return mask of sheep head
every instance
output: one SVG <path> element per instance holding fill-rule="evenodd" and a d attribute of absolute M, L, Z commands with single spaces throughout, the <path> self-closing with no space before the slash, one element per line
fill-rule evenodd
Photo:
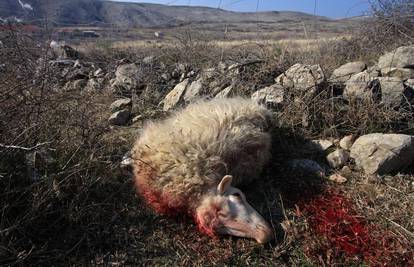
<path fill-rule="evenodd" d="M 199 207 L 197 208 L 195 216 L 200 230 L 210 235 L 221 234 L 252 238 L 261 243 L 269 242 L 273 237 L 273 230 L 263 217 L 247 202 L 244 194 L 238 189 L 231 186 L 232 176 L 226 174 L 222 179 L 217 188 L 203 198 Z"/>

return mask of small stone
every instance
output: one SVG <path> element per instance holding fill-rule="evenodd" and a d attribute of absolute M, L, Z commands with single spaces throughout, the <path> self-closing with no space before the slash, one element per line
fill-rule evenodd
<path fill-rule="evenodd" d="M 374 95 L 374 91 L 376 83 L 375 81 L 378 76 L 378 72 L 371 72 L 371 73 L 366 70 L 362 72 L 352 75 L 350 79 L 346 83 L 346 85 L 343 94 L 347 98 L 355 97 L 361 99 L 372 99 Z"/>
<path fill-rule="evenodd" d="M 118 66 L 118 67 L 115 73 L 115 79 L 113 79 L 111 86 L 115 89 L 122 91 L 120 92 L 125 91 L 130 92 L 134 89 L 136 89 L 141 83 L 141 71 L 136 64 L 126 64 Z"/>
<path fill-rule="evenodd" d="M 189 68 L 187 64 L 182 63 L 178 63 L 180 64 L 177 64 L 176 69 L 181 73 L 186 73 Z"/>
<path fill-rule="evenodd" d="M 379 77 L 378 80 L 380 85 L 381 91 L 381 102 L 388 106 L 393 107 L 397 107 L 401 105 L 406 99 L 410 100 L 411 96 L 406 92 L 403 82 L 400 78 L 394 77 Z"/>
<path fill-rule="evenodd" d="M 131 176 L 133 173 L 133 167 L 132 167 L 134 162 L 132 158 L 131 157 L 131 152 L 127 152 L 123 157 L 121 162 L 120 163 L 120 167 L 124 175 Z"/>
<path fill-rule="evenodd" d="M 333 174 L 328 177 L 329 180 L 339 184 L 345 183 L 348 180 L 345 177 L 339 174 Z"/>
<path fill-rule="evenodd" d="M 351 148 L 351 152 L 350 156 L 354 159 L 357 166 L 365 171 L 366 174 L 377 174 L 381 175 L 399 171 L 404 168 L 409 166 L 414 160 L 414 136 L 399 134 L 392 134 L 372 133 L 359 137 L 354 143 Z"/>
<path fill-rule="evenodd" d="M 350 150 L 350 148 L 351 148 L 354 141 L 354 135 L 350 134 L 352 135 L 348 135 L 342 138 L 339 142 L 340 147 L 346 150 Z"/>
<path fill-rule="evenodd" d="M 165 73 L 161 75 L 161 78 L 166 81 L 172 80 L 171 79 L 171 75 L 169 73 Z"/>
<path fill-rule="evenodd" d="M 329 154 L 328 155 L 326 159 L 331 168 L 339 168 L 343 167 L 348 160 L 349 158 L 349 152 L 343 149 L 339 149 L 335 151 Z"/>
<path fill-rule="evenodd" d="M 405 81 L 404 85 L 408 88 L 412 90 L 414 90 L 414 79 L 409 79 Z"/>
<path fill-rule="evenodd" d="M 414 45 L 409 45 L 411 46 L 403 46 L 396 49 L 395 50 L 384 55 L 379 58 L 378 66 L 379 66 L 381 70 L 385 69 L 386 68 L 410 68 L 414 67 Z"/>
<path fill-rule="evenodd" d="M 325 81 L 325 76 L 323 71 L 320 65 L 306 65 L 298 63 L 289 68 L 286 72 L 278 76 L 275 80 L 276 83 L 286 88 L 294 88 L 300 91 L 306 92 L 311 91 L 315 91 L 315 89 Z"/>
<path fill-rule="evenodd" d="M 214 97 L 216 98 L 226 98 L 230 97 L 234 95 L 234 87 L 235 86 L 231 85 L 227 87 L 220 92 Z"/>
<path fill-rule="evenodd" d="M 352 62 L 345 64 L 334 70 L 332 75 L 329 81 L 333 83 L 345 83 L 351 76 L 355 74 L 364 71 L 366 68 L 366 64 L 363 62 L 360 61 L 356 62 Z"/>
<path fill-rule="evenodd" d="M 394 77 L 398 78 L 402 80 L 405 80 L 414 78 L 414 69 L 404 68 L 388 68 L 381 70 L 381 73 L 385 76 L 390 77 Z"/>
<path fill-rule="evenodd" d="M 81 68 L 82 66 L 79 59 L 78 59 L 76 60 L 75 61 L 73 67 L 76 68 Z"/>
<path fill-rule="evenodd" d="M 252 94 L 251 98 L 260 104 L 265 104 L 266 106 L 273 107 L 277 107 L 277 106 L 282 104 L 285 100 L 285 90 L 281 85 L 275 84 L 274 85 L 261 89 Z"/>
<path fill-rule="evenodd" d="M 143 115 L 139 115 L 135 116 L 131 121 L 133 125 L 134 124 L 142 120 L 143 119 Z"/>
<path fill-rule="evenodd" d="M 129 119 L 130 115 L 130 111 L 126 109 L 115 112 L 115 113 L 112 114 L 108 120 L 109 124 L 111 125 L 122 126 L 126 125 Z"/>
<path fill-rule="evenodd" d="M 180 77 L 180 82 L 183 82 L 186 78 L 186 73 L 182 73 Z"/>
<path fill-rule="evenodd" d="M 163 101 L 163 111 L 167 111 L 175 107 L 179 104 L 186 89 L 189 83 L 189 79 L 185 79 L 185 80 L 175 86 L 173 90 L 167 94 Z"/>
<path fill-rule="evenodd" d="M 202 95 L 203 85 L 201 81 L 202 80 L 198 80 L 194 81 L 190 84 L 188 86 L 183 97 L 184 101 L 189 102 L 201 96 Z"/>
<path fill-rule="evenodd" d="M 104 73 L 102 69 L 100 68 L 98 69 L 94 72 L 94 77 L 100 77 L 104 76 Z"/>
<path fill-rule="evenodd" d="M 123 98 L 125 99 L 120 99 L 113 102 L 110 106 L 110 110 L 113 112 L 114 112 L 125 109 L 131 110 L 132 106 L 132 100 L 128 98 Z"/>
<path fill-rule="evenodd" d="M 155 57 L 153 56 L 148 56 L 144 58 L 142 62 L 145 64 L 150 64 L 154 63 Z"/>
<path fill-rule="evenodd" d="M 196 72 L 193 70 L 192 70 L 188 72 L 186 76 L 187 77 L 191 77 L 195 76 Z"/>
<path fill-rule="evenodd" d="M 329 148 L 333 146 L 333 142 L 329 140 L 323 139 L 319 139 L 317 140 L 311 140 L 307 146 L 308 147 L 312 150 L 316 150 L 324 152 L 325 151 Z"/>
<path fill-rule="evenodd" d="M 201 79 L 205 81 L 214 78 L 217 72 L 218 71 L 214 68 L 209 68 L 207 69 L 206 69 L 202 71 L 200 77 L 201 75 Z"/>

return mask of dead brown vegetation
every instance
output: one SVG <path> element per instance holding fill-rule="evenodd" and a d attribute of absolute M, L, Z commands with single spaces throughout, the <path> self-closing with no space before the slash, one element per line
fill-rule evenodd
<path fill-rule="evenodd" d="M 412 106 L 397 110 L 387 108 L 376 103 L 353 100 L 346 103 L 327 85 L 315 97 L 291 91 L 286 105 L 274 114 L 279 127 L 273 129 L 274 145 L 272 162 L 257 187 L 246 191 L 254 206 L 272 222 L 278 233 L 277 242 L 266 246 L 257 245 L 248 240 L 232 238 L 210 239 L 196 232 L 195 227 L 185 220 L 164 218 L 154 214 L 136 197 L 130 179 L 120 172 L 119 163 L 123 154 L 130 148 L 139 127 L 109 129 L 107 122 L 109 105 L 115 96 L 108 92 L 63 91 L 60 70 L 48 63 L 48 49 L 45 40 L 35 40 L 11 30 L 2 40 L 4 48 L 0 50 L 0 62 L 8 62 L 0 72 L 0 265 L 187 265 L 199 266 L 210 265 L 284 265 L 343 264 L 343 258 L 332 259 L 326 254 L 317 259 L 307 256 L 304 246 L 327 242 L 309 232 L 307 219 L 298 215 L 296 204 L 313 196 L 303 196 L 308 192 L 316 194 L 326 186 L 340 187 L 356 205 L 359 212 L 366 215 L 367 219 L 392 232 L 406 243 L 412 244 L 414 208 L 413 204 L 414 176 L 409 174 L 372 179 L 354 171 L 348 176 L 349 183 L 339 186 L 318 178 L 298 175 L 284 165 L 290 159 L 310 156 L 300 148 L 307 139 L 323 137 L 340 137 L 347 133 L 394 132 L 414 134 Z M 258 62 L 244 65 L 236 82 L 238 94 L 248 95 L 260 88 L 273 84 L 274 78 L 295 63 L 321 64 L 327 74 L 343 63 L 357 59 L 371 62 L 381 53 L 395 46 L 396 42 L 384 43 L 384 47 L 377 47 L 358 37 L 323 42 L 311 50 L 289 50 L 278 44 L 244 44 L 228 47 L 216 46 L 190 35 L 183 35 L 175 45 L 166 47 L 116 50 L 105 44 L 84 49 L 84 60 L 95 62 L 112 76 L 118 60 L 140 63 L 146 55 L 156 55 L 152 64 L 142 64 L 144 87 L 134 92 L 135 113 L 143 114 L 144 118 L 155 119 L 160 116 L 158 103 L 175 84 L 161 80 L 160 75 L 170 71 L 179 63 L 187 64 L 189 69 L 197 71 L 225 62 L 229 65 L 235 63 Z M 213 77 L 219 85 L 232 82 L 228 76 L 218 74 Z M 402 43 L 413 42 L 403 37 L 411 32 L 405 32 L 397 40 Z M 33 153 L 37 153 L 33 167 L 29 163 Z M 363 259 L 355 259 L 353 264 L 364 264 Z"/>

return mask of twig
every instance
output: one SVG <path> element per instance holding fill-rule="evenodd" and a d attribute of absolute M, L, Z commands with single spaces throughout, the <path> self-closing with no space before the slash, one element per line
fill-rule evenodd
<path fill-rule="evenodd" d="M 85 233 L 82 237 L 72 248 L 65 252 L 65 255 L 68 255 L 72 253 L 81 243 L 85 238 Z"/>
<path fill-rule="evenodd" d="M 383 217 L 395 226 L 402 230 L 403 230 L 403 232 L 407 234 L 410 238 L 414 238 L 414 233 L 411 232 L 407 229 L 399 224 L 388 218 L 384 216 Z"/>
<path fill-rule="evenodd" d="M 42 146 L 52 143 L 53 142 L 42 142 L 44 143 L 39 143 L 32 147 L 25 147 L 13 145 L 10 145 L 0 144 L 0 147 L 7 149 L 14 149 L 28 151 L 32 151 Z"/>
<path fill-rule="evenodd" d="M 62 170 L 65 170 L 68 165 L 70 162 L 74 157 L 80 148 L 80 146 L 78 146 L 74 153 L 72 155 L 66 163 L 62 168 Z"/>
<path fill-rule="evenodd" d="M 279 192 L 279 197 L 281 205 L 282 210 L 285 220 L 289 220 L 287 216 L 283 201 L 281 194 Z"/>

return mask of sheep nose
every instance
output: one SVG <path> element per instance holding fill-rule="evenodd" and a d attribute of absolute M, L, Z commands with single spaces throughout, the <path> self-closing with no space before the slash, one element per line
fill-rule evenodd
<path fill-rule="evenodd" d="M 273 236 L 273 231 L 271 227 L 267 225 L 258 224 L 256 225 L 257 233 L 255 239 L 258 243 L 264 243 L 268 242 L 273 239 L 274 235 Z"/>

